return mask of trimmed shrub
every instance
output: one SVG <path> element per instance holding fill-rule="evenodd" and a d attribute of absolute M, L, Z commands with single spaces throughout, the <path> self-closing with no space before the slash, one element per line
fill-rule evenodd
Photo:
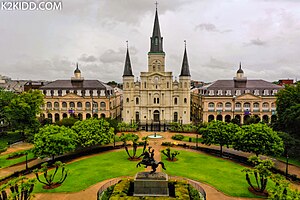
<path fill-rule="evenodd" d="M 171 138 L 175 140 L 180 140 L 181 142 L 184 138 L 184 136 L 180 134 L 177 134 L 171 137 Z"/>

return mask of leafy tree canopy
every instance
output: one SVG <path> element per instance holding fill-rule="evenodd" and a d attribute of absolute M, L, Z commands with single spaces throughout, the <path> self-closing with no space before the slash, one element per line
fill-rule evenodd
<path fill-rule="evenodd" d="M 262 123 L 257 124 L 245 125 L 240 130 L 237 135 L 236 141 L 234 143 L 233 148 L 237 150 L 241 150 L 241 151 L 254 153 L 258 156 L 259 154 L 270 155 L 280 155 L 283 151 L 283 144 L 282 139 L 278 136 L 277 132 L 273 131 L 273 129 Z"/>
<path fill-rule="evenodd" d="M 227 147 L 232 144 L 233 140 L 235 137 L 236 132 L 240 131 L 238 130 L 240 129 L 238 125 L 232 123 L 228 123 L 220 121 L 216 120 L 218 121 L 212 121 L 207 124 L 207 126 L 201 127 L 199 131 L 202 136 L 203 142 L 201 142 L 208 145 L 215 144 L 220 145 L 220 153 L 222 157 L 222 147 L 226 145 Z"/>
<path fill-rule="evenodd" d="M 91 118 L 83 121 L 77 121 L 72 128 L 77 134 L 76 141 L 77 145 L 83 146 L 84 147 L 93 146 L 99 144 L 107 144 L 112 142 L 114 137 L 114 130 L 106 120 L 101 118 L 102 119 Z"/>
<path fill-rule="evenodd" d="M 52 157 L 66 153 L 75 149 L 75 144 L 76 134 L 72 129 L 62 126 L 61 127 L 56 125 L 47 125 L 40 129 L 40 130 L 36 135 L 35 133 L 34 142 L 34 147 L 33 152 L 38 156 L 43 157 L 41 158 L 48 157 Z"/>
<path fill-rule="evenodd" d="M 275 126 L 277 129 L 291 134 L 300 139 L 300 86 L 300 82 L 299 82 L 295 85 L 297 86 L 285 85 L 285 89 L 279 91 L 277 95 L 277 99 L 276 101 L 278 118 L 277 122 Z"/>
<path fill-rule="evenodd" d="M 43 105 L 43 95 L 40 91 L 36 90 L 30 90 L 14 97 L 9 104 L 5 108 L 6 115 L 8 120 L 14 128 L 20 130 L 24 132 L 25 129 L 35 129 L 39 124 L 39 123 L 36 116 L 40 113 L 41 109 L 41 105 Z"/>

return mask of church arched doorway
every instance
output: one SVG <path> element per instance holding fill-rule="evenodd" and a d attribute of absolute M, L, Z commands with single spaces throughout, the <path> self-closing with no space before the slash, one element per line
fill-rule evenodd
<path fill-rule="evenodd" d="M 160 112 L 157 110 L 156 109 L 153 113 L 153 116 L 154 122 L 159 122 L 160 120 Z"/>

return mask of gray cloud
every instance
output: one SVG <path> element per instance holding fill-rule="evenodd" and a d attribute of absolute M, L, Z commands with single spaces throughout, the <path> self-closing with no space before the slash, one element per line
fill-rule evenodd
<path fill-rule="evenodd" d="M 116 63 L 121 62 L 121 63 L 125 62 L 126 50 L 125 48 L 120 48 L 117 50 L 109 49 L 105 51 L 101 56 L 100 54 L 100 61 L 104 63 Z M 136 55 L 137 51 L 135 47 L 131 47 L 129 50 L 131 58 L 134 55 Z"/>
<path fill-rule="evenodd" d="M 84 62 L 95 62 L 97 59 L 95 56 L 91 55 L 88 56 L 87 54 L 82 54 L 78 60 Z"/>
<path fill-rule="evenodd" d="M 251 45 L 264 46 L 267 44 L 266 42 L 261 40 L 258 38 L 256 39 L 254 39 L 250 40 L 249 44 Z"/>
<path fill-rule="evenodd" d="M 225 33 L 233 31 L 231 29 L 221 30 L 217 29 L 217 28 L 214 24 L 210 23 L 200 23 L 202 24 L 198 24 L 195 28 L 195 30 L 201 29 L 199 30 L 203 31 L 212 32 Z"/>

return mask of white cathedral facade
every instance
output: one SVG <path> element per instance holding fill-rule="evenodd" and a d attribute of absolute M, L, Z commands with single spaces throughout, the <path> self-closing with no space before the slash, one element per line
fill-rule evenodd
<path fill-rule="evenodd" d="M 179 76 L 179 80 L 174 80 L 173 77 L 172 72 L 166 71 L 165 62 L 165 53 L 163 50 L 163 37 L 161 36 L 157 10 L 156 10 L 152 37 L 150 39 L 150 50 L 148 53 L 148 72 L 141 72 L 139 81 L 135 81 L 135 79 L 132 70 L 128 48 L 127 49 L 126 59 L 124 68 L 123 79 L 123 105 L 122 118 L 125 123 L 135 122 L 139 123 L 142 129 L 150 130 L 156 130 L 152 128 L 157 126 L 159 131 L 161 127 L 172 122 L 178 122 L 184 124 L 190 124 L 190 82 L 191 78 L 186 49 L 185 47 L 181 71 Z"/>

